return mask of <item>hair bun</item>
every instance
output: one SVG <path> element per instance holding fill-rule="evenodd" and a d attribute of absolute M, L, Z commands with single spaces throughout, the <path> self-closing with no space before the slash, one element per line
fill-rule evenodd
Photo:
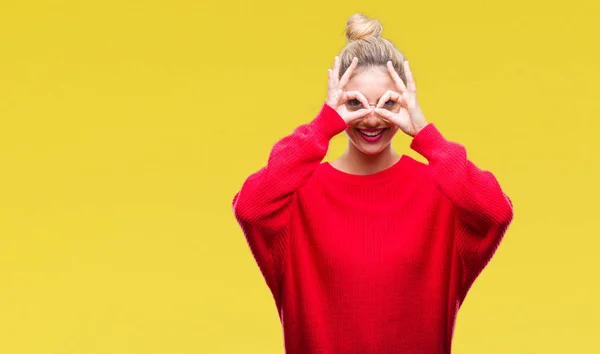
<path fill-rule="evenodd" d="M 350 41 L 359 40 L 364 39 L 370 37 L 380 37 L 383 31 L 383 28 L 381 24 L 378 20 L 370 18 L 362 14 L 358 13 L 351 16 L 347 22 L 346 29 L 346 38 Z"/>

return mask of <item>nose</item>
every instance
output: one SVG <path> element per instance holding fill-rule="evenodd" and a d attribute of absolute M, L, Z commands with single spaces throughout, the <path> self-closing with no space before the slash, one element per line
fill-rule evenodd
<path fill-rule="evenodd" d="M 380 122 L 380 118 L 379 117 L 375 112 L 372 112 L 363 118 L 363 122 L 366 127 L 373 127 L 373 128 L 378 126 Z"/>

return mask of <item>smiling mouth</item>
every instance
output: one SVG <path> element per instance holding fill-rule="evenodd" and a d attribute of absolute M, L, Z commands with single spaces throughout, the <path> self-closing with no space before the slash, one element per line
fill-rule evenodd
<path fill-rule="evenodd" d="M 374 138 L 379 136 L 384 133 L 387 129 L 388 128 L 384 128 L 380 129 L 357 129 L 360 134 L 366 137 L 370 138 Z"/>

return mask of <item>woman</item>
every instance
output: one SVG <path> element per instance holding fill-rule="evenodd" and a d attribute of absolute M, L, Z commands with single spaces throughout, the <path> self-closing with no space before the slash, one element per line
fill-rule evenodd
<path fill-rule="evenodd" d="M 513 217 L 512 205 L 491 173 L 479 169 L 469 160 L 463 147 L 444 138 L 434 125 L 427 122 L 416 99 L 416 87 L 407 61 L 390 42 L 380 37 L 382 27 L 378 21 L 356 14 L 348 20 L 346 32 L 348 43 L 329 71 L 328 99 L 314 120 L 300 127 L 273 146 L 266 166 L 248 178 L 233 200 L 233 209 L 259 267 L 274 297 L 283 327 L 286 353 L 450 353 L 456 315 L 471 285 L 492 257 Z M 390 141 L 399 130 L 411 138 L 410 147 L 428 160 L 428 165 L 394 152 Z M 331 163 L 323 162 L 330 139 L 343 131 L 349 138 L 348 151 Z"/>

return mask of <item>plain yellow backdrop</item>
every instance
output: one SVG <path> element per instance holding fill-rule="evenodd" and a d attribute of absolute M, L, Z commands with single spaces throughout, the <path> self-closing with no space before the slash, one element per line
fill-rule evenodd
<path fill-rule="evenodd" d="M 425 114 L 449 139 L 465 145 L 470 157 L 479 167 L 493 171 L 515 204 L 515 220 L 497 254 L 471 290 L 457 320 L 454 353 L 600 353 L 600 299 L 599 164 L 598 114 L 600 6 L 596 0 L 483 2 L 474 0 L 444 1 L 219 1 L 215 0 L 127 1 L 1 1 L 0 13 L 0 354 L 100 354 L 283 353 L 283 341 L 275 306 L 231 212 L 230 201 L 247 176 L 265 164 L 271 145 L 298 126 L 314 118 L 325 99 L 327 70 L 345 43 L 343 32 L 347 18 L 357 11 L 381 19 L 385 35 L 410 59 Z M 328 160 L 343 152 L 347 141 L 342 134 L 332 140 Z M 397 151 L 412 155 L 407 137 L 399 136 L 393 141 Z"/>

